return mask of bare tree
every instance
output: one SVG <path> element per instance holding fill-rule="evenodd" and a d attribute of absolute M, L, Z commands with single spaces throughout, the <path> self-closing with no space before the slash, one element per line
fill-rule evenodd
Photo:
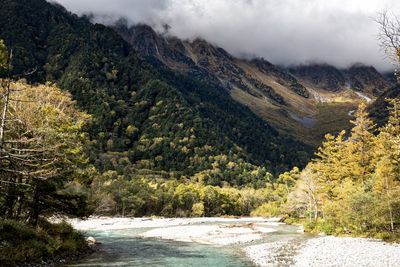
<path fill-rule="evenodd" d="M 379 39 L 380 43 L 382 49 L 390 60 L 399 68 L 400 62 L 400 18 L 390 13 L 386 12 L 381 12 L 376 20 L 380 27 Z M 399 80 L 399 69 L 396 69 L 396 75 Z"/>

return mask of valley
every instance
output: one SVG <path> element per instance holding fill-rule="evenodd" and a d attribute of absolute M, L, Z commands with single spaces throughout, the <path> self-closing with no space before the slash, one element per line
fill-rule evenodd
<path fill-rule="evenodd" d="M 399 258 L 400 224 L 400 90 L 398 73 L 393 67 L 400 65 L 399 19 L 391 13 L 372 14 L 367 2 L 359 13 L 350 3 L 308 1 L 306 5 L 297 0 L 270 5 L 261 0 L 188 1 L 178 7 L 175 1 L 108 1 L 28 0 L 0 0 L 0 267 L 82 266 L 396 266 Z M 379 40 L 371 40 L 371 29 L 376 30 Z M 238 19 L 227 16 L 239 8 Z"/>

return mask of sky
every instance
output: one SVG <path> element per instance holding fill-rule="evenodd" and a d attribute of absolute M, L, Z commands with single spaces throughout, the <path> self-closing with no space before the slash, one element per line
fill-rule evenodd
<path fill-rule="evenodd" d="M 120 18 L 125 18 L 131 24 L 143 23 L 148 24 L 160 32 L 165 24 L 170 25 L 169 34 L 185 39 L 193 39 L 199 37 L 223 48 L 238 57 L 262 57 L 275 64 L 284 65 L 290 65 L 314 63 L 327 63 L 343 68 L 355 63 L 362 63 L 375 66 L 382 71 L 387 71 L 394 67 L 380 48 L 378 38 L 379 28 L 376 22 L 379 13 L 385 11 L 400 15 L 400 0 L 394 0 L 55 0 L 70 11 L 80 15 L 93 13 L 95 22 L 111 25 Z"/>

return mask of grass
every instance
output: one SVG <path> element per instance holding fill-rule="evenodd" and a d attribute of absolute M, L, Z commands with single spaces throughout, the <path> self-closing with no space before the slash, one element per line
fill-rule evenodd
<path fill-rule="evenodd" d="M 338 134 L 342 130 L 348 130 L 352 126 L 350 122 L 353 118 L 348 115 L 349 111 L 357 109 L 357 103 L 324 103 L 317 105 L 318 109 L 317 122 L 313 128 L 314 134 L 314 139 L 322 140 L 325 134 L 329 133 L 334 134 Z"/>

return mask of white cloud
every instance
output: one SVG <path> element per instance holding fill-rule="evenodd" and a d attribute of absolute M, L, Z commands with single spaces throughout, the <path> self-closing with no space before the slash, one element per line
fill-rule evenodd
<path fill-rule="evenodd" d="M 237 55 L 248 55 L 261 56 L 277 64 L 298 64 L 312 61 L 325 62 L 341 67 L 345 67 L 356 62 L 361 62 L 374 65 L 383 70 L 391 68 L 391 65 L 380 50 L 377 38 L 378 28 L 374 20 L 379 12 L 386 9 L 398 14 L 400 10 L 400 1 L 388 0 L 210 0 L 57 0 L 71 11 L 79 14 L 92 13 L 96 15 L 96 19 L 104 23 L 111 23 L 121 17 L 127 18 L 130 23 L 146 23 L 161 30 L 161 24 L 168 23 L 171 27 L 171 33 L 181 38 L 190 38 L 201 37 L 218 45 Z"/>

